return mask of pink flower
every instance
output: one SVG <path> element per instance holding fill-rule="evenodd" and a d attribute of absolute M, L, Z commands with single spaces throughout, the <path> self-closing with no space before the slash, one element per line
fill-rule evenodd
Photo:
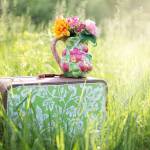
<path fill-rule="evenodd" d="M 96 25 L 94 21 L 88 19 L 88 20 L 85 21 L 86 28 L 92 35 L 96 36 L 97 34 L 97 29 Z"/>
<path fill-rule="evenodd" d="M 79 22 L 79 18 L 76 16 L 74 17 L 67 18 L 67 21 L 71 29 L 76 28 L 74 27 L 78 26 Z"/>
<path fill-rule="evenodd" d="M 80 23 L 77 28 L 77 32 L 82 32 L 85 28 L 86 27 L 85 24 L 81 23 Z"/>

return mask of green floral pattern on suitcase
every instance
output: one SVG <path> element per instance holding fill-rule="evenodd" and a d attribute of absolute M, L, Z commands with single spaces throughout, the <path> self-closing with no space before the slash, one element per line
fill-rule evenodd
<path fill-rule="evenodd" d="M 15 121 L 19 120 L 18 114 L 25 116 L 28 111 L 32 116 L 34 112 L 34 114 L 41 129 L 45 123 L 52 125 L 50 126 L 55 126 L 59 124 L 63 129 L 65 131 L 70 133 L 79 131 L 79 132 L 83 131 L 90 122 L 93 122 L 95 127 L 99 124 L 104 117 L 106 113 L 106 85 L 102 82 L 98 82 L 96 83 L 84 83 L 53 85 L 32 85 L 20 86 L 12 88 L 8 91 L 8 98 L 7 107 L 8 115 Z"/>

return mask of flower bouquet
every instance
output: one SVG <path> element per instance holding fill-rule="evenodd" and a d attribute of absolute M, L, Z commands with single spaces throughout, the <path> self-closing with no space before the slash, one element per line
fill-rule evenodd
<path fill-rule="evenodd" d="M 52 52 L 63 73 L 65 77 L 72 77 L 76 78 L 81 77 L 85 77 L 88 72 L 92 70 L 92 62 L 91 64 L 92 57 L 90 53 L 89 55 L 88 44 L 90 40 L 94 45 L 96 45 L 96 41 L 97 29 L 96 25 L 94 21 L 90 20 L 81 21 L 78 17 L 74 16 L 76 17 L 72 17 L 66 18 L 60 17 L 56 18 L 55 22 L 54 23 L 53 30 L 54 38 L 51 45 Z M 56 44 L 58 40 L 66 41 L 65 42 L 66 46 L 62 53 L 62 57 L 61 60 L 56 50 Z"/>

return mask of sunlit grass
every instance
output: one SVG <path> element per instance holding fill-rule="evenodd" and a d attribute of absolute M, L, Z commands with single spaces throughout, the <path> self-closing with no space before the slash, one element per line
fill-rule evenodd
<path fill-rule="evenodd" d="M 113 149 L 118 150 L 150 150 L 150 99 L 150 58 L 149 60 L 150 52 L 149 48 L 150 46 L 150 31 L 149 26 L 150 22 L 146 18 L 142 18 L 142 16 L 146 16 L 140 12 L 136 12 L 129 16 L 124 16 L 123 18 L 117 15 L 114 20 L 107 20 L 102 27 L 102 31 L 104 32 L 104 36 L 98 39 L 98 46 L 93 48 L 92 45 L 90 50 L 93 55 L 93 64 L 94 68 L 89 76 L 101 78 L 107 81 L 109 90 L 108 91 L 108 99 L 107 118 L 102 127 L 99 137 L 89 137 L 88 129 L 84 136 L 78 137 L 75 141 L 73 148 L 76 149 L 84 149 L 90 146 L 94 149 L 109 150 Z M 51 35 L 48 29 L 36 31 L 34 27 L 29 20 L 18 18 L 8 17 L 7 20 L 1 17 L 0 28 L 0 76 L 12 76 L 33 75 L 37 75 L 41 73 L 61 73 L 53 57 L 49 48 Z M 10 137 L 7 131 L 5 137 L 9 139 L 7 149 L 17 149 L 16 142 L 19 141 L 22 146 L 22 150 L 27 149 L 48 149 L 50 146 L 46 146 L 48 142 L 51 144 L 51 149 L 63 149 L 68 147 L 68 143 L 70 143 L 69 138 L 66 137 L 61 129 L 54 133 L 48 132 L 49 140 L 45 143 L 46 138 L 44 134 L 38 135 L 38 127 L 33 131 L 33 135 L 28 140 L 28 135 L 24 134 L 24 137 L 19 137 L 22 132 L 30 133 L 26 127 L 24 131 L 19 131 L 14 125 L 1 111 L 0 115 L 4 117 L 6 121 L 6 125 L 10 127 L 12 136 Z M 61 52 L 62 46 L 62 42 L 58 46 Z M 0 144 L 0 149 L 4 143 L 3 140 Z"/>

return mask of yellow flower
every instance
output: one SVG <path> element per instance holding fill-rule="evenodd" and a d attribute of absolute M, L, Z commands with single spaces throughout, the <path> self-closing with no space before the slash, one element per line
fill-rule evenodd
<path fill-rule="evenodd" d="M 57 38 L 61 38 L 66 36 L 70 36 L 69 27 L 68 23 L 67 23 L 66 19 L 62 18 L 57 18 L 55 21 L 54 25 L 54 29 L 53 30 L 54 34 L 56 37 Z"/>

